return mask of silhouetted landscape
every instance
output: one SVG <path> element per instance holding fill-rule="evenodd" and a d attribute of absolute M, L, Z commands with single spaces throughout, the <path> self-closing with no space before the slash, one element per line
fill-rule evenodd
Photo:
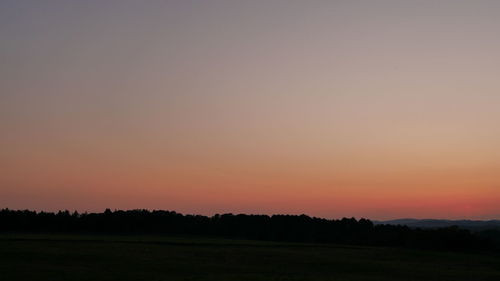
<path fill-rule="evenodd" d="M 152 211 L 144 210 L 112 211 L 108 209 L 102 213 L 82 213 L 63 211 L 55 213 L 2 209 L 0 213 L 0 269 L 2 280 L 19 281 L 48 280 L 52 281 L 77 280 L 273 280 L 487 280 L 497 280 L 500 276 L 499 231 L 494 229 L 475 232 L 455 226 L 424 229 L 400 225 L 376 224 L 366 219 L 345 218 L 337 220 L 331 220 L 300 215 L 264 215 L 226 214 L 209 217 L 198 215 L 185 215 L 172 211 Z"/>
<path fill-rule="evenodd" d="M 172 211 L 126 210 L 128 211 L 106 209 L 104 213 L 83 213 L 60 211 L 56 213 L 31 211 L 27 210 L 19 211 L 4 209 L 0 211 L 0 231 L 7 232 L 36 233 L 57 233 L 124 234 L 185 235 L 206 237 L 229 238 L 284 242 L 329 243 L 353 245 L 402 247 L 411 248 L 463 251 L 470 250 L 497 250 L 500 231 L 492 229 L 473 232 L 455 225 L 438 228 L 415 228 L 402 225 L 376 224 L 366 219 L 345 218 L 336 220 L 331 220 L 303 215 L 263 215 L 229 214 L 215 215 L 211 217 L 199 215 L 185 215 Z"/>

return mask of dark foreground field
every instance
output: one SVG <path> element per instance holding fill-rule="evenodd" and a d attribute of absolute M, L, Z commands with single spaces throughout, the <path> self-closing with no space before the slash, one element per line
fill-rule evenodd
<path fill-rule="evenodd" d="M 101 280 L 219 280 L 343 280 L 454 280 L 500 280 L 500 256 L 492 254 L 474 254 L 422 251 L 403 249 L 276 243 L 229 240 L 132 236 L 14 235 L 0 235 L 0 280 L 5 281 L 27 280 L 31 281 L 44 280 L 56 281 Z"/>

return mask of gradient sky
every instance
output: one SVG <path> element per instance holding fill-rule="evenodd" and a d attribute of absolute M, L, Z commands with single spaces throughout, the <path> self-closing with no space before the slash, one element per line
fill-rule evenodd
<path fill-rule="evenodd" d="M 500 1 L 184 1 L 14 1 L 0 1 L 0 206 L 15 209 L 101 211 L 105 208 L 130 209 L 135 208 L 164 209 L 211 215 L 224 212 L 306 214 L 330 218 L 349 216 L 384 219 L 405 217 L 491 219 L 500 216 Z"/>

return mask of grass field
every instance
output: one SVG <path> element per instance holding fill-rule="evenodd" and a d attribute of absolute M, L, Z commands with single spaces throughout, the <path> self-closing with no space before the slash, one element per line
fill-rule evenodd
<path fill-rule="evenodd" d="M 132 236 L 27 235 L 0 235 L 0 280 L 5 281 L 27 280 L 31 281 L 44 280 L 56 281 L 101 280 L 143 280 L 147 281 L 174 280 L 284 280 L 441 280 L 459 281 L 464 280 L 500 280 L 500 255 L 488 254 L 465 254 L 385 248 L 260 242 L 239 240 Z"/>

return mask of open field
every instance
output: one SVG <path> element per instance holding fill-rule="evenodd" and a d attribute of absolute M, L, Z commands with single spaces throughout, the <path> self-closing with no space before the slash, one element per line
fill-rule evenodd
<path fill-rule="evenodd" d="M 454 280 L 500 280 L 500 255 L 439 252 L 386 248 L 261 242 L 238 240 L 137 236 L 38 235 L 0 235 L 0 280 L 5 281 L 27 280 L 31 281 L 44 280 L 56 281 L 101 280 L 221 280 L 344 280 Z"/>

